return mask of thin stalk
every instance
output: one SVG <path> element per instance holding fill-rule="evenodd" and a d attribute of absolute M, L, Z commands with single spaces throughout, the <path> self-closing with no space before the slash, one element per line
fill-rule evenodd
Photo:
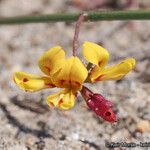
<path fill-rule="evenodd" d="M 72 22 L 77 21 L 81 13 L 62 13 L 60 14 L 54 14 L 44 15 L 40 15 L 32 16 L 34 15 L 26 16 L 11 17 L 5 18 L 1 18 L 0 21 L 0 25 L 15 24 L 23 24 L 32 23 L 57 22 Z M 85 13 L 87 14 L 86 20 L 92 21 L 107 20 L 150 20 L 150 10 L 139 10 L 137 11 L 113 11 L 95 12 L 89 12 Z"/>
<path fill-rule="evenodd" d="M 74 36 L 73 41 L 73 56 L 76 56 L 78 45 L 78 38 L 80 30 L 80 27 L 83 21 L 85 20 L 86 14 L 82 13 L 81 14 L 78 19 L 76 24 Z"/>

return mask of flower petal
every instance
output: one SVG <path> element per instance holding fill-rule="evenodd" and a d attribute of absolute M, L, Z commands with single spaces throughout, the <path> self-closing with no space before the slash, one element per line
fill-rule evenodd
<path fill-rule="evenodd" d="M 63 49 L 59 46 L 55 46 L 57 47 L 54 47 L 44 53 L 43 56 L 40 57 L 39 62 L 39 66 L 42 71 L 47 75 L 50 75 L 51 71 L 52 71 L 53 67 L 57 60 L 63 59 L 65 57 L 65 53 Z"/>
<path fill-rule="evenodd" d="M 53 74 L 52 79 L 54 84 L 58 87 L 63 88 L 74 89 L 76 92 L 76 90 L 80 90 L 82 88 L 82 84 L 85 80 L 87 78 L 88 72 L 84 65 L 82 63 L 79 58 L 75 57 L 72 56 L 71 58 L 64 60 L 63 59 L 61 63 L 60 64 L 60 69 L 56 72 Z"/>
<path fill-rule="evenodd" d="M 38 91 L 42 89 L 48 88 L 52 88 L 55 87 L 50 78 L 48 77 L 43 77 L 35 75 L 24 73 L 26 72 L 16 72 L 13 77 L 16 84 L 22 89 L 26 91 L 33 92 Z"/>
<path fill-rule="evenodd" d="M 67 89 L 63 90 L 62 91 L 52 95 L 48 96 L 46 100 L 48 105 L 51 107 L 57 107 L 63 110 L 67 110 L 72 108 L 74 106 L 75 102 L 75 93 L 72 92 L 74 91 Z"/>
<path fill-rule="evenodd" d="M 92 82 L 106 80 L 119 80 L 123 77 L 129 72 L 133 69 L 136 63 L 135 59 L 131 58 L 129 58 L 116 65 L 106 68 L 103 69 L 96 67 L 92 70 L 90 75 L 89 77 L 91 81 Z"/>
<path fill-rule="evenodd" d="M 87 61 L 88 61 L 102 68 L 107 64 L 109 58 L 109 54 L 107 50 L 100 46 L 94 43 L 86 41 L 85 43 L 84 41 L 83 48 L 83 55 Z"/>

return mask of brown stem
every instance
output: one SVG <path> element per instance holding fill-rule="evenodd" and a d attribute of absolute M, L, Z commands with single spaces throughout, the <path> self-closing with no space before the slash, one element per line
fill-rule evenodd
<path fill-rule="evenodd" d="M 78 45 L 78 38 L 81 24 L 85 19 L 86 16 L 88 16 L 84 13 L 81 13 L 81 14 L 78 19 L 76 24 L 74 36 L 73 41 L 73 56 L 76 56 Z"/>

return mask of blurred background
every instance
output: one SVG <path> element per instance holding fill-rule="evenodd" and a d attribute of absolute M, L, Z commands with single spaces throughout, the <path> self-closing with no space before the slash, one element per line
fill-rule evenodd
<path fill-rule="evenodd" d="M 24 71 L 29 73 L 42 74 L 37 63 L 40 56 L 48 49 L 56 45 L 61 45 L 65 50 L 69 57 L 72 52 L 72 43 L 75 27 L 75 23 L 47 23 L 5 26 L 0 26 L 0 150 L 89 150 L 102 150 L 106 149 L 105 142 L 134 142 L 138 144 L 141 142 L 150 142 L 150 79 L 150 21 L 100 21 L 98 22 L 87 22 L 82 24 L 81 31 L 79 37 L 79 54 L 83 41 L 89 41 L 97 43 L 103 46 L 109 51 L 110 55 L 109 65 L 120 62 L 123 58 L 134 57 L 137 61 L 136 68 L 121 81 L 112 81 L 100 82 L 89 87 L 92 91 L 100 93 L 115 104 L 114 110 L 118 117 L 118 123 L 113 125 L 99 118 L 91 111 L 87 107 L 80 95 L 76 101 L 76 105 L 72 110 L 65 112 L 55 109 L 49 111 L 44 98 L 57 90 L 55 89 L 50 89 L 34 93 L 27 93 L 19 89 L 14 83 L 12 77 L 14 71 Z M 150 6 L 150 0 L 60 0 L 4 0 L 0 0 L 0 17 L 17 16 L 22 15 L 73 12 L 107 10 L 129 10 L 148 9 Z M 141 150 L 142 148 L 136 146 L 136 150 Z M 115 148 L 119 150 L 127 149 L 129 148 Z M 149 149 L 145 147 L 144 150 Z"/>

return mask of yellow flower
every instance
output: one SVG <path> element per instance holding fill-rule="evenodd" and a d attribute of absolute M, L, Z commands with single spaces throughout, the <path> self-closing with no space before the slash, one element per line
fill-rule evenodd
<path fill-rule="evenodd" d="M 116 65 L 109 67 L 105 67 L 108 62 L 109 56 L 109 54 L 107 50 L 100 46 L 94 43 L 90 42 L 84 42 L 83 47 L 83 54 L 86 60 L 95 65 L 94 67 L 89 74 L 88 78 L 89 82 L 93 82 L 92 83 L 97 81 L 112 80 L 119 80 L 122 78 L 129 72 L 134 68 L 136 62 L 134 58 L 129 58 L 124 60 L 120 63 Z"/>
<path fill-rule="evenodd" d="M 14 73 L 14 80 L 17 85 L 22 89 L 26 91 L 33 92 L 41 90 L 41 89 L 58 87 L 59 88 L 64 88 L 63 90 L 55 94 L 51 95 L 47 97 L 47 103 L 50 107 L 54 106 L 59 108 L 65 110 L 69 109 L 73 107 L 75 102 L 75 98 L 78 91 L 82 89 L 82 85 L 86 78 L 87 78 L 88 72 L 87 70 L 78 57 L 73 56 L 67 59 L 65 59 L 65 53 L 63 49 L 59 46 L 57 46 L 52 48 L 46 52 L 44 54 L 39 60 L 39 66 L 42 71 L 42 72 L 46 74 L 46 76 L 40 76 L 29 74 L 22 72 L 18 72 Z"/>
<path fill-rule="evenodd" d="M 78 91 L 80 91 L 84 82 L 88 79 L 88 81 L 92 83 L 97 81 L 108 80 L 116 80 L 120 79 L 124 76 L 130 71 L 132 70 L 135 65 L 135 61 L 133 58 L 129 58 L 118 64 L 114 66 L 110 67 L 104 67 L 107 63 L 109 58 L 109 54 L 106 49 L 94 43 L 90 42 L 84 42 L 83 47 L 83 54 L 86 60 L 95 65 L 88 75 L 88 72 L 86 68 L 79 58 L 74 56 L 66 59 L 64 50 L 59 46 L 54 47 L 43 54 L 39 60 L 39 66 L 42 72 L 45 73 L 45 76 L 41 76 L 29 74 L 22 72 L 18 72 L 14 73 L 14 80 L 17 85 L 22 89 L 26 91 L 33 92 L 48 88 L 55 88 L 53 87 L 64 88 L 59 92 L 48 96 L 46 100 L 48 105 L 51 107 L 57 107 L 64 110 L 67 110 L 73 107 L 75 103 L 75 99 Z"/>

